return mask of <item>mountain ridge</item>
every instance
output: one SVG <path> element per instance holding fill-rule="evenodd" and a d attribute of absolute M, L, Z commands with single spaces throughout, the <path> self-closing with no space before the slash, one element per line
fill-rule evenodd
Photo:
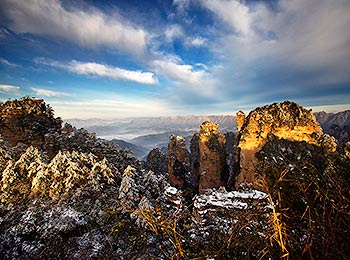
<path fill-rule="evenodd" d="M 171 135 L 166 153 L 157 148 L 147 156 L 147 162 L 140 162 L 131 154 L 110 141 L 99 139 L 93 134 L 84 129 L 78 129 L 68 124 L 55 128 L 60 121 L 54 118 L 51 107 L 42 100 L 38 101 L 40 110 L 33 109 L 29 98 L 0 103 L 0 168 L 1 172 L 0 199 L 0 253 L 1 259 L 65 259 L 107 258 L 124 260 L 131 259 L 257 259 L 265 256 L 271 259 L 294 257 L 301 258 L 312 254 L 312 259 L 345 259 L 349 252 L 349 216 L 347 212 L 349 193 L 350 142 L 346 141 L 346 135 L 340 134 L 345 143 L 337 144 L 334 138 L 323 132 L 311 112 L 293 102 L 276 103 L 251 111 L 247 117 L 241 113 L 243 123 L 238 133 L 221 133 L 216 123 L 205 121 L 192 137 L 188 152 L 184 137 Z M 251 174 L 251 178 L 240 178 L 244 168 Z"/>

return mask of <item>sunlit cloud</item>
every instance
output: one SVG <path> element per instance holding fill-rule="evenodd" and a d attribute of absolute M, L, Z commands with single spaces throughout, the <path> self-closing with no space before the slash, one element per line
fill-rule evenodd
<path fill-rule="evenodd" d="M 162 75 L 175 82 L 181 87 L 188 90 L 191 89 L 196 91 L 198 95 L 209 95 L 213 94 L 214 89 L 215 85 L 215 80 L 211 76 L 209 72 L 203 69 L 203 66 L 193 66 L 189 64 L 183 64 L 180 59 L 167 58 L 169 59 L 165 59 L 153 61 L 153 65 L 156 72 L 160 75 Z"/>
<path fill-rule="evenodd" d="M 19 94 L 20 92 L 20 88 L 19 86 L 9 85 L 0 84 L 0 93 L 7 94 Z"/>
<path fill-rule="evenodd" d="M 147 84 L 156 84 L 157 80 L 153 72 L 132 71 L 106 65 L 100 64 L 93 62 L 84 63 L 76 61 L 69 62 L 68 68 L 69 70 L 78 74 L 87 75 L 95 75 L 101 77 L 108 77 L 114 79 L 120 79 L 133 81 L 138 83 Z"/>
<path fill-rule="evenodd" d="M 151 72 L 135 71 L 127 70 L 116 67 L 111 66 L 97 63 L 93 62 L 81 62 L 73 60 L 66 64 L 56 61 L 50 60 L 43 58 L 36 58 L 35 61 L 37 64 L 41 64 L 54 67 L 61 68 L 76 74 L 103 77 L 109 78 L 117 80 L 127 80 L 132 81 L 143 84 L 153 84 L 157 83 L 157 79 L 155 75 Z"/>

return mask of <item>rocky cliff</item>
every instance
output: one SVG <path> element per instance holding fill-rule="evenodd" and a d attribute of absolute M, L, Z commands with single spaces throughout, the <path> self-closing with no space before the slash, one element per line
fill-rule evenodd
<path fill-rule="evenodd" d="M 198 141 L 198 145 L 194 145 L 198 147 L 199 156 L 196 158 L 198 161 L 194 161 L 193 165 L 198 165 L 198 182 L 199 180 L 198 187 L 199 193 L 203 193 L 206 189 L 217 188 L 221 186 L 226 186 L 228 178 L 228 168 L 226 164 L 226 153 L 225 146 L 226 140 L 224 135 L 219 132 L 218 128 L 218 124 L 213 123 L 206 121 L 201 126 L 199 131 L 196 135 L 195 139 Z"/>
<path fill-rule="evenodd" d="M 0 103 L 0 134 L 9 142 L 12 147 L 19 146 L 23 146 L 27 147 L 32 145 L 41 149 L 45 143 L 51 136 L 49 135 L 60 134 L 61 126 L 62 122 L 60 118 L 55 118 L 52 108 L 48 105 L 45 104 L 44 100 L 33 98 L 25 97 L 18 100 L 10 100 L 4 103 Z M 56 148 L 54 145 L 46 151 L 51 154 L 55 153 Z"/>
<path fill-rule="evenodd" d="M 245 117 L 246 117 L 244 112 L 242 111 L 238 111 L 236 114 L 237 128 L 238 132 L 240 131 L 245 121 Z"/>
<path fill-rule="evenodd" d="M 255 155 L 265 144 L 268 136 L 272 134 L 273 135 L 280 139 L 302 142 L 306 142 L 310 144 L 320 145 L 319 139 L 323 134 L 322 130 L 315 117 L 310 110 L 307 110 L 295 103 L 287 101 L 280 103 L 276 103 L 259 108 L 256 109 L 249 113 L 239 133 L 238 147 L 240 148 L 240 163 L 241 171 L 237 179 L 236 186 L 245 182 L 252 183 L 255 188 L 263 189 L 261 181 L 256 175 L 256 171 L 255 170 L 257 161 Z"/>
<path fill-rule="evenodd" d="M 185 139 L 181 136 L 175 136 L 171 135 L 169 139 L 170 139 L 167 156 L 169 178 L 170 184 L 174 186 L 179 188 L 183 188 L 185 183 L 186 177 L 190 171 L 190 160 L 189 153 L 186 147 Z"/>
<path fill-rule="evenodd" d="M 159 175 L 164 174 L 169 171 L 168 170 L 167 158 L 165 154 L 158 148 L 155 148 L 151 150 L 147 157 L 146 165 L 148 170 L 152 171 L 156 174 Z"/>
<path fill-rule="evenodd" d="M 342 129 L 338 124 L 332 124 L 329 129 L 329 131 L 328 129 L 329 135 L 333 136 L 340 144 L 343 144 L 349 141 L 350 139 L 350 124 L 346 125 L 344 125 Z"/>

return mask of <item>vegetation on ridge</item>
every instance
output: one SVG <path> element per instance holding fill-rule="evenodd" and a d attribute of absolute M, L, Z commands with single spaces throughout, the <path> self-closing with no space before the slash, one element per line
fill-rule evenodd
<path fill-rule="evenodd" d="M 125 151 L 106 141 L 100 140 L 83 129 L 78 130 L 68 125 L 57 128 L 59 120 L 54 118 L 52 109 L 42 101 L 25 98 L 18 101 L 9 101 L 0 105 L 2 113 L 0 123 L 0 170 L 1 178 L 0 199 L 0 255 L 3 260 L 16 258 L 35 259 L 66 258 L 71 259 L 101 258 L 120 259 L 277 259 L 346 259 L 350 253 L 349 226 L 350 142 L 337 146 L 331 137 L 320 138 L 320 145 L 299 141 L 280 138 L 272 132 L 266 135 L 265 144 L 256 152 L 254 178 L 261 180 L 264 192 L 254 189 L 251 184 L 243 183 L 232 190 L 233 185 L 204 189 L 199 194 L 195 186 L 200 183 L 188 183 L 196 162 L 216 167 L 214 152 L 225 153 L 229 176 L 226 181 L 234 181 L 239 155 L 235 135 L 228 134 L 224 136 L 209 124 L 215 131 L 208 132 L 203 144 L 199 144 L 199 138 L 196 134 L 192 140 L 191 153 L 186 152 L 186 146 L 181 138 L 172 137 L 181 146 L 178 155 L 169 150 L 168 159 L 159 149 L 150 154 L 148 168 Z M 189 185 L 173 187 L 166 171 L 166 160 L 179 158 L 186 153 L 185 159 L 169 164 L 175 170 L 186 169 L 187 173 L 176 175 Z M 40 117 L 40 110 L 30 108 L 31 101 L 39 105 L 43 112 L 44 121 L 23 120 L 27 118 Z M 9 128 L 22 130 L 9 139 Z"/>

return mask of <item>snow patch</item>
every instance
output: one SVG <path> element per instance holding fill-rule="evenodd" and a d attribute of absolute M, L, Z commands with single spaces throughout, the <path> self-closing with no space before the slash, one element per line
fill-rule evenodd
<path fill-rule="evenodd" d="M 167 195 L 175 195 L 179 192 L 178 191 L 175 187 L 170 187 L 172 186 L 168 187 L 167 188 L 165 192 Z"/>

